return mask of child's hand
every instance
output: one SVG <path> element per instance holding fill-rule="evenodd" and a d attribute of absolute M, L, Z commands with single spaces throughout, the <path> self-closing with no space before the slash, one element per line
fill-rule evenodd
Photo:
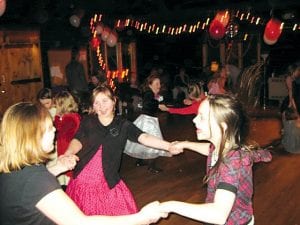
<path fill-rule="evenodd" d="M 79 162 L 79 158 L 75 155 L 62 155 L 58 157 L 57 161 L 57 165 L 60 169 L 61 167 L 61 172 L 64 172 L 69 170 L 73 170 L 77 163 L 78 160 Z"/>
<path fill-rule="evenodd" d="M 190 99 L 184 99 L 183 102 L 185 105 L 190 105 L 194 102 Z"/>
<path fill-rule="evenodd" d="M 169 111 L 169 108 L 164 104 L 159 104 L 159 109 L 162 111 Z"/>
<path fill-rule="evenodd" d="M 169 147 L 169 152 L 173 155 L 179 154 L 183 152 L 183 147 L 177 143 L 181 143 L 177 141 L 174 142 L 172 142 Z"/>
<path fill-rule="evenodd" d="M 168 214 L 167 212 L 162 209 L 164 208 L 159 207 L 160 205 L 161 204 L 157 201 L 150 203 L 143 207 L 139 213 L 141 217 L 142 218 L 143 218 L 142 224 L 145 225 L 152 224 L 150 223 L 155 223 L 161 218 L 165 218 L 169 215 Z"/>

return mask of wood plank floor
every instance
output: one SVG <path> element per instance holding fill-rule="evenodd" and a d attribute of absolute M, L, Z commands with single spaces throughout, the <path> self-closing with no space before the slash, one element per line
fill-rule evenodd
<path fill-rule="evenodd" d="M 169 158 L 159 158 L 158 163 L 164 170 L 158 174 L 153 174 L 148 171 L 146 167 L 135 167 L 135 159 L 125 155 L 122 162 L 121 173 L 125 181 L 133 193 L 137 202 L 140 207 L 151 201 L 157 200 L 161 201 L 174 200 L 184 201 L 194 203 L 200 203 L 205 201 L 206 189 L 202 183 L 205 172 L 205 167 L 206 157 L 190 151 L 185 151 L 183 154 Z M 272 163 L 261 163 L 254 166 L 254 203 L 255 225 L 300 225 L 300 155 L 286 153 L 280 145 L 274 148 L 272 152 L 273 158 Z M 159 116 L 161 128 L 164 136 L 166 140 L 187 140 L 196 141 L 195 130 L 191 120 L 194 117 L 188 116 L 169 115 L 165 113 Z M 251 125 L 251 137 L 263 146 L 269 144 L 280 136 L 281 125 L 279 119 L 272 116 L 268 118 L 265 116 L 262 118 L 253 118 Z M 163 225 L 197 225 L 202 223 L 172 214 L 168 218 L 160 221 L 156 224 Z"/>

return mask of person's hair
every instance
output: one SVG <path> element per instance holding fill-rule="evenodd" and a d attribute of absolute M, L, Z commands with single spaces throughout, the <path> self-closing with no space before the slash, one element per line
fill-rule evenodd
<path fill-rule="evenodd" d="M 247 145 L 248 141 L 249 127 L 249 119 L 244 107 L 240 101 L 235 97 L 231 95 L 208 95 L 206 99 L 209 103 L 209 114 L 210 114 L 209 118 L 214 117 L 217 123 L 221 130 L 222 135 L 219 150 L 218 160 L 214 166 L 211 173 L 215 172 L 219 166 L 227 152 L 231 150 L 237 150 L 240 148 L 244 148 L 250 150 L 251 148 Z M 223 129 L 221 124 L 224 123 L 227 125 L 227 129 Z M 211 130 L 212 133 L 215 132 Z"/>
<path fill-rule="evenodd" d="M 44 99 L 52 99 L 53 95 L 52 94 L 52 90 L 49 88 L 43 88 L 38 92 L 37 96 L 37 100 Z"/>
<path fill-rule="evenodd" d="M 290 75 L 294 73 L 296 70 L 300 69 L 300 66 L 298 64 L 294 63 L 294 64 L 289 65 L 287 69 L 287 73 Z"/>
<path fill-rule="evenodd" d="M 48 159 L 48 154 L 42 150 L 41 141 L 46 128 L 47 123 L 52 123 L 52 119 L 47 109 L 39 105 L 28 102 L 22 102 L 10 106 L 5 113 L 1 124 L 0 139 L 0 172 L 7 173 L 13 171 L 22 169 L 24 166 L 42 163 Z"/>
<path fill-rule="evenodd" d="M 71 59 L 74 60 L 75 60 L 78 55 L 80 51 L 79 47 L 75 46 L 73 48 L 72 46 L 71 53 Z"/>
<path fill-rule="evenodd" d="M 150 90 L 149 84 L 150 85 L 151 85 L 155 79 L 159 79 L 160 81 L 160 77 L 158 73 L 153 73 L 151 74 L 146 78 L 142 87 L 142 91 L 144 92 L 148 90 Z"/>
<path fill-rule="evenodd" d="M 296 110 L 290 107 L 287 108 L 283 111 L 285 120 L 296 120 L 297 118 L 297 114 Z"/>
<path fill-rule="evenodd" d="M 75 100 L 75 99 L 70 92 L 66 91 L 62 91 L 58 93 L 57 93 L 54 99 L 55 104 L 56 106 L 57 114 L 64 115 L 62 114 L 78 112 L 78 105 Z"/>
<path fill-rule="evenodd" d="M 93 91 L 91 101 L 92 106 L 93 105 L 97 96 L 99 93 L 103 93 L 108 97 L 114 102 L 116 103 L 116 96 L 112 88 L 109 86 L 105 84 L 104 84 L 97 86 Z M 93 108 L 91 111 L 90 109 L 90 113 L 95 113 Z"/>
<path fill-rule="evenodd" d="M 193 99 L 197 99 L 203 94 L 203 90 L 200 84 L 198 83 L 191 83 L 193 84 L 189 84 L 188 89 L 188 93 L 190 98 Z"/>

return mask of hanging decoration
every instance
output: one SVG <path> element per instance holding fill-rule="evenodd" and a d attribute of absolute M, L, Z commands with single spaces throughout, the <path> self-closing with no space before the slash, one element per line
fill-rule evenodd
<path fill-rule="evenodd" d="M 84 13 L 85 13 L 83 9 L 77 9 L 73 12 L 75 13 L 71 16 L 70 15 L 69 21 L 72 26 L 78 28 L 80 26 L 81 20 L 84 15 Z"/>
<path fill-rule="evenodd" d="M 111 29 L 108 27 L 104 27 L 104 28 L 101 34 L 101 38 L 104 42 L 105 41 L 108 39 L 110 32 L 111 34 Z"/>
<path fill-rule="evenodd" d="M 278 40 L 281 34 L 283 26 L 283 24 L 280 20 L 273 18 L 271 18 L 266 25 L 264 32 L 264 37 L 263 37 L 266 44 L 271 45 L 275 44 Z"/>
<path fill-rule="evenodd" d="M 217 20 L 214 19 L 211 23 L 209 29 L 209 33 L 212 38 L 216 40 L 219 40 L 223 38 L 225 34 L 225 28 L 223 24 Z"/>
<path fill-rule="evenodd" d="M 100 46 L 101 42 L 99 38 L 95 36 L 95 38 L 94 36 L 91 40 L 91 45 L 93 49 L 96 49 Z"/>
<path fill-rule="evenodd" d="M 114 47 L 116 45 L 118 38 L 117 32 L 116 31 L 112 31 L 109 35 L 106 42 L 109 47 Z"/>
<path fill-rule="evenodd" d="M 104 28 L 103 22 L 102 24 L 101 22 L 97 24 L 95 28 L 96 34 L 99 35 L 103 32 Z"/>
<path fill-rule="evenodd" d="M 214 19 L 215 20 L 219 21 L 225 28 L 228 24 L 230 19 L 230 15 L 228 11 L 221 11 L 217 12 L 217 13 Z"/>
<path fill-rule="evenodd" d="M 239 30 L 239 25 L 236 23 L 232 21 L 231 21 L 227 27 L 226 30 L 226 34 L 229 38 L 233 38 L 238 34 Z"/>
<path fill-rule="evenodd" d="M 6 0 L 0 0 L 0 17 L 5 13 L 6 7 Z"/>
<path fill-rule="evenodd" d="M 81 22 L 79 17 L 76 15 L 72 15 L 69 19 L 70 24 L 74 27 L 78 28 L 79 27 Z"/>

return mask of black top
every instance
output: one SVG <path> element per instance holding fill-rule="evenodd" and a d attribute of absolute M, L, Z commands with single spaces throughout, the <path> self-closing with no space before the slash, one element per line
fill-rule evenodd
<path fill-rule="evenodd" d="M 143 108 L 142 113 L 151 116 L 156 116 L 157 113 L 159 108 L 158 109 L 159 101 L 155 99 L 154 93 L 150 90 L 143 92 L 143 98 L 142 102 Z"/>
<path fill-rule="evenodd" d="M 119 170 L 120 168 L 122 155 L 127 139 L 134 142 L 138 142 L 138 138 L 143 132 L 138 128 L 131 122 L 119 116 L 115 116 L 112 122 L 107 126 L 103 126 L 98 119 L 97 115 L 87 115 L 81 122 L 80 127 L 75 136 L 76 139 L 80 141 L 83 147 L 78 153 L 79 160 L 74 170 L 74 176 L 75 178 L 91 159 L 97 151 L 102 144 L 103 151 L 102 158 L 103 169 L 104 175 L 110 188 L 112 188 L 118 183 L 120 179 Z"/>
<path fill-rule="evenodd" d="M 53 225 L 55 223 L 48 219 L 43 213 L 38 210 L 35 206 L 43 197 L 55 190 L 61 187 L 54 176 L 50 174 L 44 165 L 36 165 L 32 166 L 27 166 L 21 170 L 8 173 L 0 173 L 0 225 Z"/>

